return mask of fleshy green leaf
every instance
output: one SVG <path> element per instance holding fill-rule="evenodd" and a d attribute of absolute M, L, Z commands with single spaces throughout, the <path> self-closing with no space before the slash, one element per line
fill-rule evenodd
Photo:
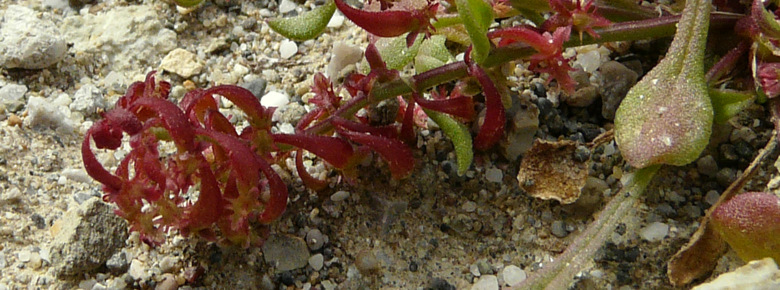
<path fill-rule="evenodd" d="M 290 39 L 300 41 L 311 39 L 316 37 L 323 32 L 335 11 L 336 7 L 332 0 L 324 5 L 302 13 L 294 17 L 280 18 L 273 19 L 268 21 L 268 25 L 276 32 Z"/>
<path fill-rule="evenodd" d="M 721 124 L 727 121 L 754 102 L 756 95 L 737 91 L 714 89 L 709 89 L 709 95 L 711 99 L 714 112 L 714 119 L 715 123 Z"/>
<path fill-rule="evenodd" d="M 493 20 L 493 14 L 491 6 L 485 1 L 481 0 L 456 0 L 457 10 L 463 23 L 465 26 L 473 47 L 472 54 L 472 58 L 476 63 L 481 63 L 487 58 L 490 48 L 490 43 L 487 37 L 487 31 Z"/>
<path fill-rule="evenodd" d="M 402 35 L 402 36 L 390 38 L 381 38 L 376 41 L 376 46 L 380 53 L 381 58 L 385 61 L 388 69 L 401 69 L 412 61 L 418 53 L 418 51 L 422 42 L 422 37 L 418 37 L 411 46 L 407 47 L 406 39 L 406 35 Z"/>
<path fill-rule="evenodd" d="M 471 136 L 467 127 L 446 114 L 430 110 L 424 109 L 425 113 L 439 126 L 444 133 L 453 143 L 457 160 L 456 160 L 458 167 L 458 174 L 461 175 L 469 168 L 473 160 L 472 141 Z"/>
<path fill-rule="evenodd" d="M 685 165 L 695 160 L 710 141 L 713 119 L 713 109 L 704 75 L 703 59 L 706 42 L 711 4 L 706 0 L 688 0 L 683 13 L 675 37 L 665 58 L 631 89 L 616 112 L 615 125 L 615 138 L 626 161 L 634 167 L 641 168 L 656 164 Z"/>

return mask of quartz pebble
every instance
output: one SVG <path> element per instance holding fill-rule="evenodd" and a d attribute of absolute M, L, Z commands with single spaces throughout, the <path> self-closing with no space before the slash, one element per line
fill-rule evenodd
<path fill-rule="evenodd" d="M 497 290 L 499 289 L 498 280 L 496 276 L 494 275 L 485 275 L 480 277 L 477 281 L 471 288 L 471 290 Z"/>
<path fill-rule="evenodd" d="M 309 258 L 308 263 L 315 271 L 320 271 L 318 270 L 322 269 L 324 263 L 324 259 L 323 255 L 318 253 L 318 254 L 313 255 Z"/>
<path fill-rule="evenodd" d="M 284 59 L 288 59 L 294 55 L 298 52 L 298 48 L 297 44 L 293 41 L 287 40 L 282 40 L 279 46 L 279 49 L 280 57 Z"/>
<path fill-rule="evenodd" d="M 518 284 L 524 281 L 527 277 L 527 275 L 524 270 L 523 270 L 517 266 L 513 265 L 508 265 L 503 269 L 502 273 L 504 282 L 509 286 L 513 286 Z"/>
<path fill-rule="evenodd" d="M 707 204 L 712 205 L 714 205 L 719 200 L 720 196 L 720 195 L 717 191 L 713 190 L 711 190 L 707 192 L 704 198 L 704 200 Z"/>
<path fill-rule="evenodd" d="M 503 177 L 503 173 L 500 169 L 496 168 L 491 168 L 486 170 L 486 179 L 491 182 L 498 183 L 502 182 Z"/>
<path fill-rule="evenodd" d="M 289 96 L 283 93 L 275 91 L 270 91 L 263 96 L 260 101 L 263 106 L 268 107 L 282 107 L 286 106 L 289 102 Z"/>
<path fill-rule="evenodd" d="M 656 242 L 661 240 L 665 238 L 669 231 L 669 225 L 659 222 L 654 222 L 639 230 L 639 234 L 641 238 L 650 242 Z"/>
<path fill-rule="evenodd" d="M 350 196 L 350 193 L 346 191 L 338 191 L 333 194 L 330 196 L 331 201 L 338 202 L 342 201 L 346 199 Z"/>

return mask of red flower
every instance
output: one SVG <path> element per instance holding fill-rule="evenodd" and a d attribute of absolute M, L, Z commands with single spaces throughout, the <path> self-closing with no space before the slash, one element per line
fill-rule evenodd
<path fill-rule="evenodd" d="M 595 27 L 604 27 L 609 26 L 611 22 L 597 13 L 596 8 L 593 4 L 593 0 L 582 1 L 578 0 L 568 1 L 570 2 L 565 4 L 563 0 L 549 0 L 550 7 L 556 12 L 541 25 L 542 29 L 548 31 L 554 31 L 561 27 L 572 27 L 579 32 L 581 40 L 583 31 L 595 38 L 601 38 L 593 29 Z"/>

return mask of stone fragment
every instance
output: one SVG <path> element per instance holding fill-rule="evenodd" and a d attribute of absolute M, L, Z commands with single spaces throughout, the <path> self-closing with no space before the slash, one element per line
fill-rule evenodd
<path fill-rule="evenodd" d="M 25 100 L 24 95 L 27 93 L 28 89 L 26 86 L 18 84 L 8 84 L 0 88 L 0 108 L 4 107 L 6 111 L 12 112 L 16 112 L 20 110 L 24 104 Z M 4 110 L 0 109 L 0 113 Z"/>
<path fill-rule="evenodd" d="M 160 69 L 165 71 L 174 73 L 184 78 L 188 78 L 198 74 L 202 71 L 203 65 L 198 60 L 196 55 L 184 49 L 178 48 L 171 51 L 165 56 L 160 64 Z"/>
<path fill-rule="evenodd" d="M 707 283 L 696 286 L 692 290 L 714 290 L 737 289 L 780 289 L 780 271 L 777 265 L 772 258 L 763 258 L 765 259 L 752 261 L 745 265 L 731 272 L 726 273 Z"/>
<path fill-rule="evenodd" d="M 628 92 L 638 79 L 638 74 L 621 63 L 616 61 L 609 61 L 602 64 L 598 70 L 601 76 L 601 82 L 599 86 L 599 92 L 602 97 L 602 116 L 606 119 L 613 120 L 618 107 Z"/>
<path fill-rule="evenodd" d="M 659 222 L 654 222 L 639 230 L 639 235 L 641 238 L 650 242 L 656 242 L 661 240 L 665 238 L 669 231 L 669 225 Z"/>
<path fill-rule="evenodd" d="M 278 273 L 288 271 L 305 267 L 308 263 L 309 256 L 309 251 L 307 247 L 306 242 L 299 238 L 285 235 L 276 234 L 271 236 L 262 246 L 263 256 L 266 263 L 275 268 L 275 272 Z"/>
<path fill-rule="evenodd" d="M 27 104 L 27 109 L 28 115 L 24 120 L 24 125 L 28 127 L 47 127 L 59 130 L 65 132 L 70 132 L 74 130 L 75 126 L 74 122 L 70 120 L 71 112 L 69 105 L 71 101 L 70 97 L 66 94 L 62 94 L 57 97 L 46 98 L 34 96 L 29 98 Z"/>
<path fill-rule="evenodd" d="M 94 85 L 90 84 L 85 84 L 78 90 L 74 94 L 73 102 L 68 106 L 72 111 L 76 111 L 86 114 L 84 115 L 95 114 L 100 109 L 106 109 L 108 105 L 100 89 Z"/>
<path fill-rule="evenodd" d="M 112 208 L 97 198 L 92 198 L 77 208 L 69 210 L 62 219 L 61 229 L 57 231 L 51 244 L 50 253 L 53 272 L 57 276 L 74 276 L 89 273 L 100 268 L 118 250 L 124 247 L 125 241 L 128 237 L 127 222 L 114 214 Z"/>
<path fill-rule="evenodd" d="M 15 68 L 30 69 L 42 69 L 53 65 L 63 59 L 68 49 L 66 40 L 52 20 L 40 19 L 35 11 L 27 7 L 16 5 L 9 5 L 5 12 L 0 23 L 0 66 L 9 69 Z"/>
<path fill-rule="evenodd" d="M 527 275 L 524 270 L 523 270 L 517 266 L 513 265 L 508 265 L 503 269 L 502 273 L 504 282 L 509 286 L 514 286 L 524 281 L 527 277 Z"/>
<path fill-rule="evenodd" d="M 473 290 L 497 290 L 499 289 L 498 280 L 496 276 L 494 275 L 482 275 L 477 281 L 470 289 Z"/>

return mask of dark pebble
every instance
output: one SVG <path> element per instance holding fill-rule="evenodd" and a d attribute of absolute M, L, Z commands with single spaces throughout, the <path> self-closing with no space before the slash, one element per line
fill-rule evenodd
<path fill-rule="evenodd" d="M 623 223 L 619 223 L 615 230 L 615 232 L 620 235 L 622 235 L 621 236 L 625 234 L 627 230 L 626 227 L 627 226 Z"/>
<path fill-rule="evenodd" d="M 557 115 L 555 111 L 554 112 L 553 104 L 549 99 L 545 98 L 538 98 L 536 103 L 539 110 L 539 118 L 543 120 L 549 119 L 550 118 L 555 115 Z"/>
<path fill-rule="evenodd" d="M 731 162 L 736 162 L 739 158 L 735 146 L 731 144 L 723 144 L 719 146 L 720 155 L 723 160 Z"/>
<path fill-rule="evenodd" d="M 656 207 L 656 212 L 661 215 L 668 218 L 675 217 L 677 216 L 677 213 L 674 208 L 673 208 L 667 203 L 662 203 Z"/>
<path fill-rule="evenodd" d="M 721 168 L 716 175 L 716 179 L 719 185 L 725 188 L 735 181 L 737 177 L 737 173 L 735 169 L 731 168 Z"/>
<path fill-rule="evenodd" d="M 250 91 L 255 97 L 259 99 L 263 96 L 265 95 L 266 85 L 267 87 L 267 81 L 261 78 L 259 78 L 243 84 L 240 86 Z"/>
<path fill-rule="evenodd" d="M 291 286 L 295 283 L 294 276 L 290 271 L 284 271 L 286 272 L 279 273 L 277 276 L 277 280 L 281 283 L 287 286 Z"/>
<path fill-rule="evenodd" d="M 735 150 L 736 152 L 740 157 L 748 159 L 752 159 L 753 154 L 754 150 L 750 144 L 744 141 L 740 141 L 735 144 Z"/>
<path fill-rule="evenodd" d="M 584 162 L 590 159 L 590 150 L 585 146 L 579 145 L 575 150 L 574 155 L 574 159 L 579 162 Z"/>
<path fill-rule="evenodd" d="M 413 272 L 417 272 L 419 267 L 417 263 L 413 261 L 411 263 L 410 261 L 409 267 L 409 271 Z"/>
<path fill-rule="evenodd" d="M 589 123 L 585 123 L 580 126 L 579 131 L 580 132 L 582 133 L 584 138 L 586 142 L 589 142 L 593 140 L 601 134 L 601 131 L 599 126 L 594 124 Z"/>
<path fill-rule="evenodd" d="M 427 286 L 426 290 L 454 290 L 457 288 L 445 280 L 440 278 L 433 278 L 430 282 L 428 288 Z"/>
<path fill-rule="evenodd" d="M 128 270 L 130 263 L 128 260 L 124 251 L 119 251 L 110 257 L 106 262 L 106 266 L 111 273 L 118 275 L 124 273 Z"/>
<path fill-rule="evenodd" d="M 33 213 L 30 217 L 33 222 L 38 229 L 44 229 L 46 226 L 46 222 L 44 218 L 40 215 L 36 213 L 34 215 Z"/>
<path fill-rule="evenodd" d="M 531 89 L 535 96 L 537 96 L 537 98 L 545 98 L 546 96 L 546 90 L 545 85 L 539 82 L 536 82 L 532 84 Z"/>

